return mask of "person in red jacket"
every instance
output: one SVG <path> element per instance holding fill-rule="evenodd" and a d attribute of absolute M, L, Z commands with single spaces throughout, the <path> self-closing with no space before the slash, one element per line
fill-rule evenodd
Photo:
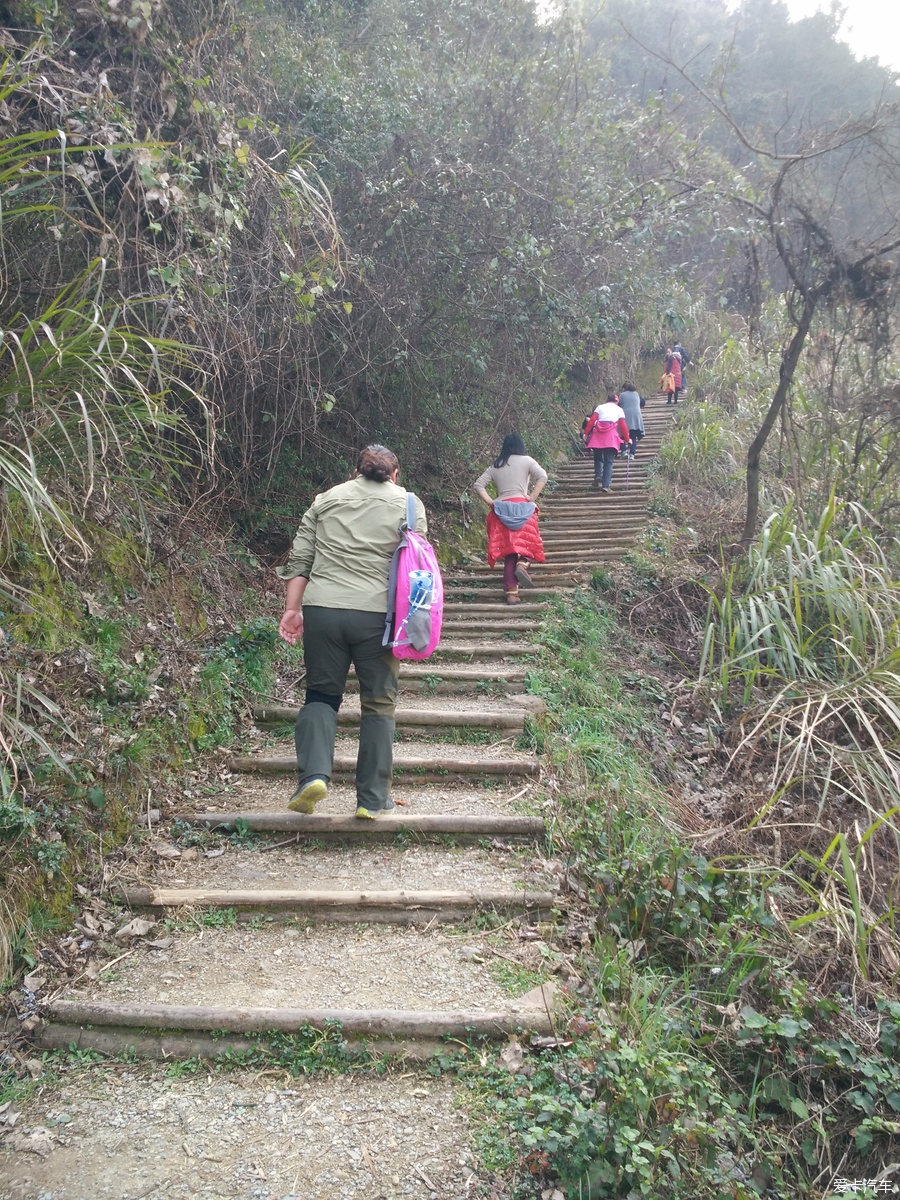
<path fill-rule="evenodd" d="M 683 389 L 683 379 L 682 360 L 680 354 L 670 348 L 666 350 L 666 360 L 664 374 L 672 374 L 674 382 L 672 401 L 677 405 L 679 392 Z"/>
<path fill-rule="evenodd" d="M 592 488 L 600 488 L 601 493 L 608 494 L 611 490 L 613 463 L 623 445 L 630 445 L 630 436 L 624 411 L 618 403 L 618 397 L 613 393 L 609 393 L 605 402 L 598 405 L 585 424 L 583 434 L 585 445 L 594 452 L 594 477 Z"/>

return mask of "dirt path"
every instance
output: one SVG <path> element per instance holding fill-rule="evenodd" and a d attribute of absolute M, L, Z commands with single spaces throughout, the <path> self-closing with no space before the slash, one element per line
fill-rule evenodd
<path fill-rule="evenodd" d="M 398 722 L 396 815 L 354 825 L 352 776 L 342 773 L 314 818 L 286 814 L 291 745 L 260 732 L 225 791 L 180 814 L 180 827 L 160 830 L 146 864 L 114 880 L 142 905 L 134 914 L 159 922 L 109 969 L 78 982 L 54 1003 L 38 1044 L 72 1049 L 62 1085 L 37 1091 L 0 1144 L 0 1200 L 130 1200 L 190 1196 L 201 1200 L 382 1197 L 472 1197 L 481 1192 L 464 1110 L 448 1077 L 430 1078 L 414 1061 L 433 1052 L 436 1038 L 477 1027 L 493 1038 L 551 1034 L 547 963 L 552 961 L 539 924 L 556 904 L 554 865 L 543 860 L 538 761 L 517 744 L 526 711 L 536 710 L 524 689 L 535 636 L 549 596 L 581 586 L 598 563 L 623 553 L 645 521 L 647 471 L 669 416 L 657 398 L 645 410 L 647 433 L 625 491 L 625 465 L 617 462 L 611 496 L 590 491 L 591 466 L 586 458 L 560 467 L 557 487 L 543 499 L 541 521 L 548 562 L 533 569 L 536 586 L 517 610 L 505 606 L 498 573 L 473 564 L 448 576 L 445 639 L 433 660 L 404 669 Z M 284 1069 L 211 1071 L 202 1056 L 245 1046 L 255 1030 L 323 1027 L 330 1014 L 341 1014 L 345 1036 L 410 1057 L 381 1076 L 365 1070 L 295 1079 Z M 356 706 L 346 707 L 337 754 L 354 758 Z M 89 1049 L 136 1054 L 135 1062 L 85 1062 Z M 244 840 L 203 833 L 224 818 L 238 821 Z M 197 829 L 197 847 L 174 844 L 189 824 Z"/>

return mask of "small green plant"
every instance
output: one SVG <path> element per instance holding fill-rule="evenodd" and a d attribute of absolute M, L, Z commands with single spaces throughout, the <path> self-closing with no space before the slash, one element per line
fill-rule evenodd
<path fill-rule="evenodd" d="M 209 908 L 198 914 L 199 923 L 206 928 L 219 929 L 231 929 L 237 924 L 237 915 L 235 909 L 231 908 L 220 909 L 216 908 Z"/>
<path fill-rule="evenodd" d="M 237 847 L 248 848 L 253 848 L 258 847 L 260 840 L 259 834 L 251 828 L 249 823 L 245 818 L 237 817 L 234 823 L 234 829 L 230 836 L 231 843 Z"/>
<path fill-rule="evenodd" d="M 422 678 L 422 694 L 428 696 L 432 696 L 436 694 L 440 685 L 443 681 L 440 675 L 433 673 L 427 673 Z"/>

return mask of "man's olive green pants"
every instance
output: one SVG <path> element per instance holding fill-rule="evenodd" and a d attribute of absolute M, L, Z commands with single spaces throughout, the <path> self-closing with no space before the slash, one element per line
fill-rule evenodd
<path fill-rule="evenodd" d="M 390 792 L 395 708 L 399 675 L 399 661 L 382 644 L 386 614 L 354 610 L 306 606 L 303 610 L 304 623 L 303 640 L 307 676 L 305 702 L 298 715 L 295 734 L 299 781 L 318 775 L 328 780 L 332 777 L 337 718 L 351 662 L 355 668 L 360 688 L 361 712 L 356 778 L 357 804 L 374 811 L 391 808 Z"/>

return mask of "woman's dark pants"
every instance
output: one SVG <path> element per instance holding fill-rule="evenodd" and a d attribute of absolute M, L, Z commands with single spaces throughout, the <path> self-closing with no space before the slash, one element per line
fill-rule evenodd
<path fill-rule="evenodd" d="M 303 608 L 304 624 L 303 643 L 307 675 L 305 702 L 298 715 L 295 734 L 299 781 L 318 775 L 330 781 L 332 775 L 337 718 L 351 662 L 359 679 L 361 711 L 356 778 L 357 804 L 374 811 L 392 807 L 390 796 L 395 708 L 399 675 L 399 661 L 382 644 L 386 614 L 308 606 Z"/>
<path fill-rule="evenodd" d="M 594 467 L 594 478 L 601 481 L 601 487 L 608 489 L 611 485 L 613 465 L 616 456 L 616 450 L 609 447 L 593 449 Z"/>

